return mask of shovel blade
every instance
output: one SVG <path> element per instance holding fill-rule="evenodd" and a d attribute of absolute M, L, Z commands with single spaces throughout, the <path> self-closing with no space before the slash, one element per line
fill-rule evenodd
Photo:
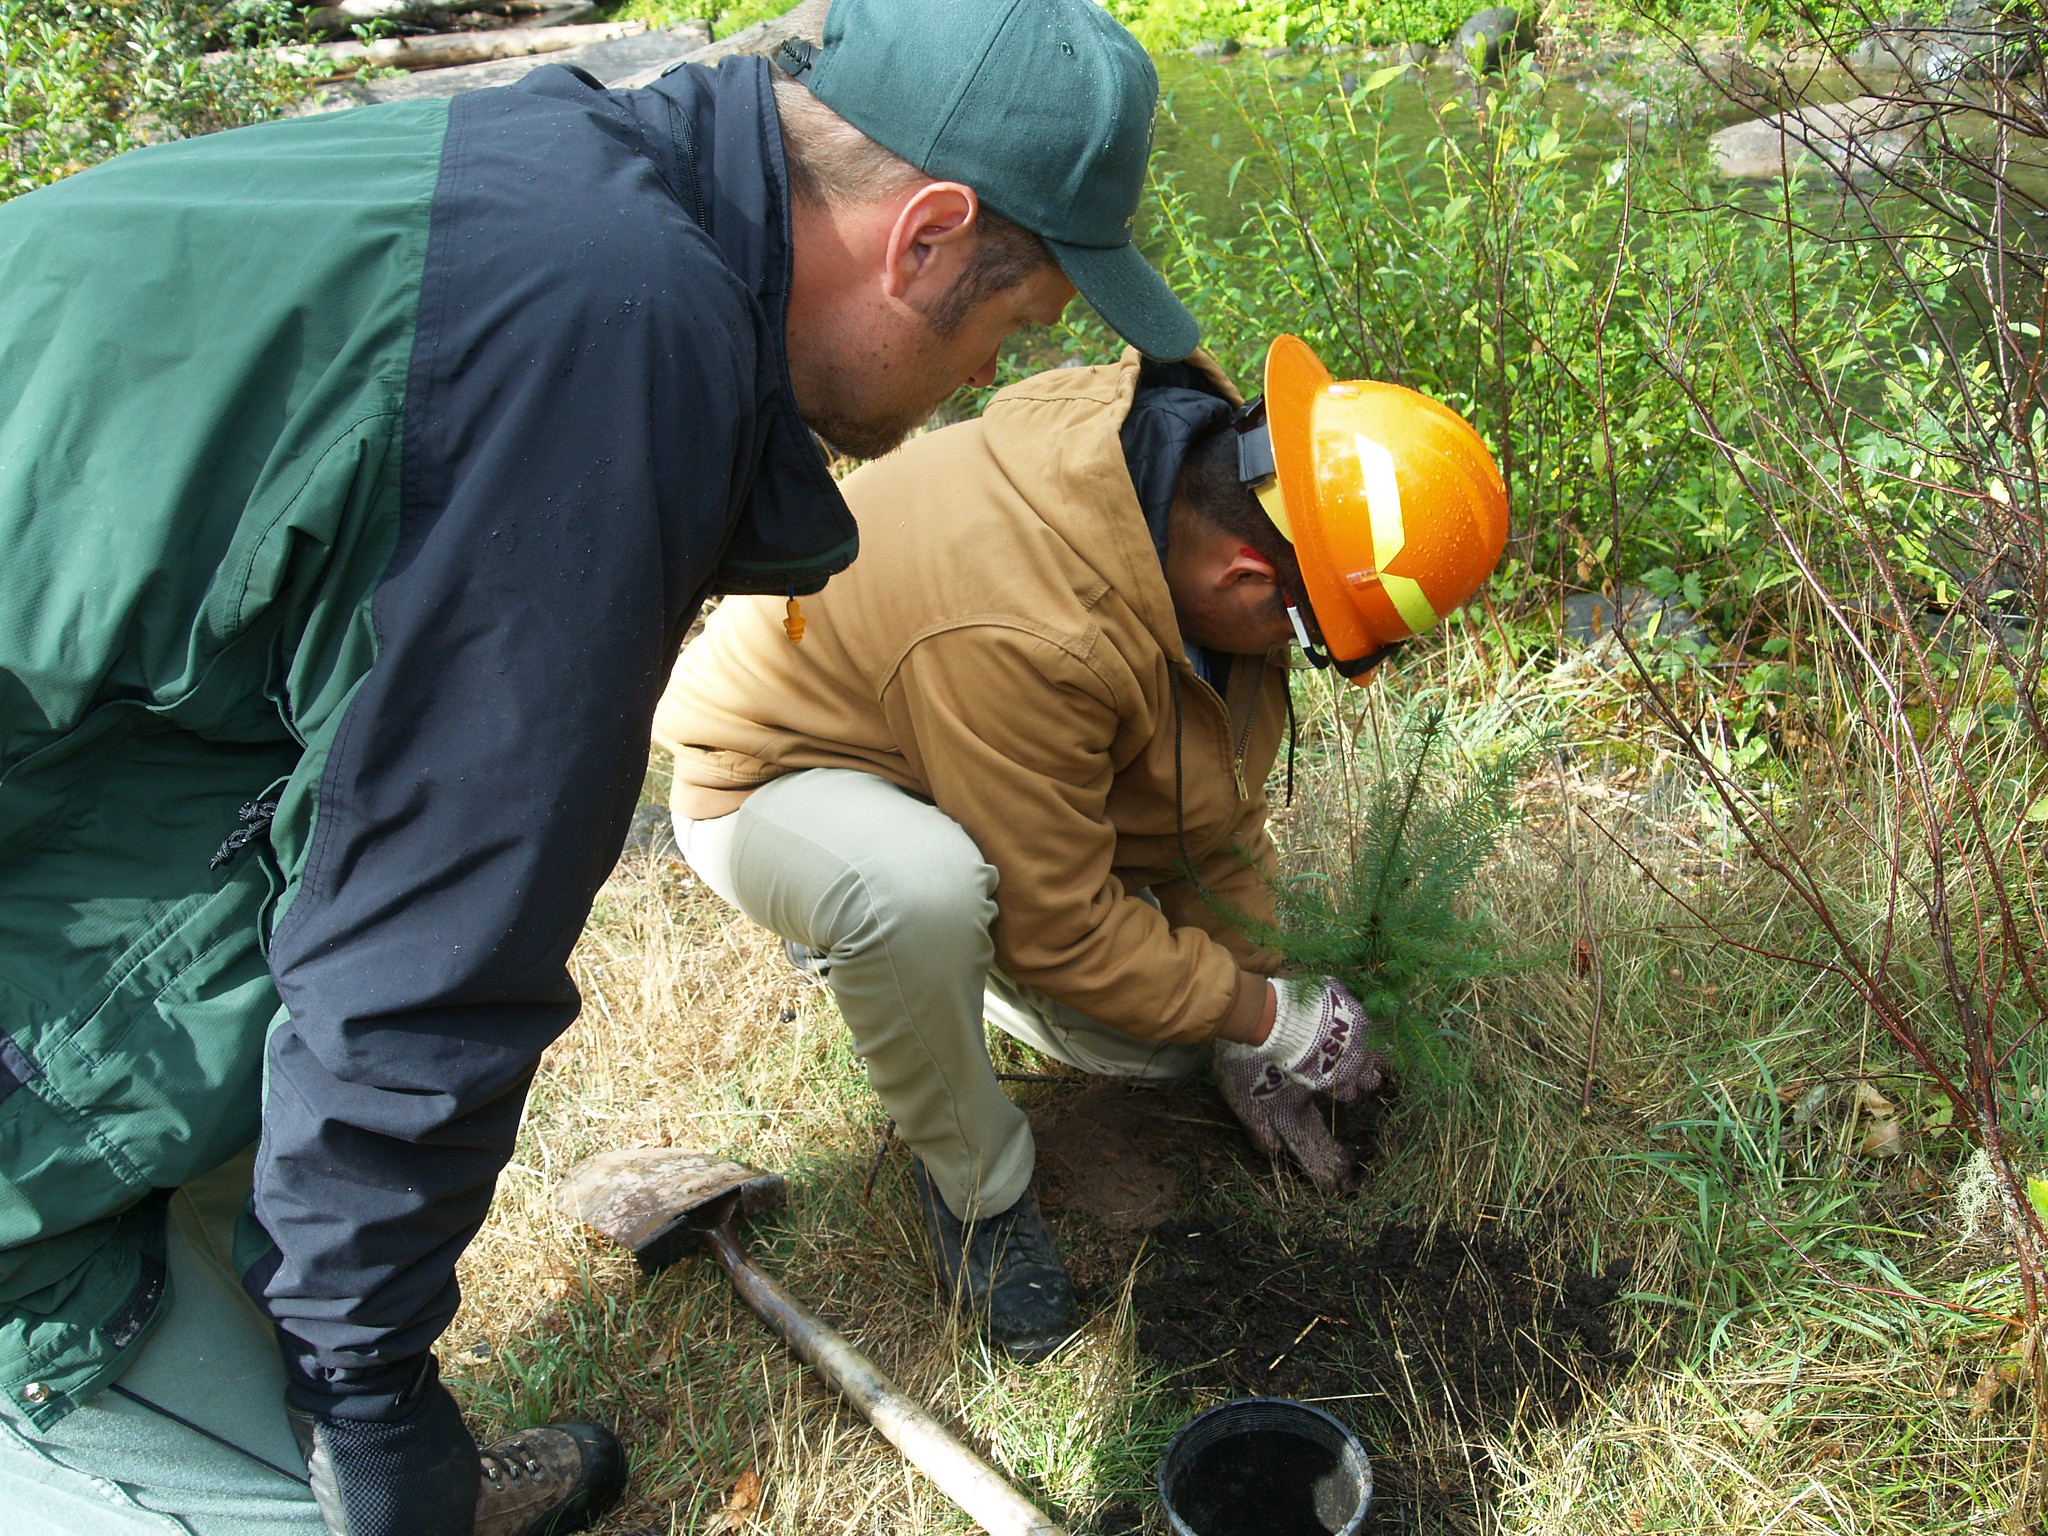
<path fill-rule="evenodd" d="M 632 1251 L 644 1271 L 653 1274 L 696 1246 L 696 1232 L 727 1217 L 746 1217 L 781 1205 L 785 1195 L 784 1177 L 703 1152 L 671 1148 L 636 1148 L 602 1152 L 573 1165 L 553 1194 L 553 1206 Z"/>

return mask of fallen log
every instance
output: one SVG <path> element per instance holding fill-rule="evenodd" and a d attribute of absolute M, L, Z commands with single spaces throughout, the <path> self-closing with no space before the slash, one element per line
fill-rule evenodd
<path fill-rule="evenodd" d="M 311 30 L 333 34 L 346 34 L 355 26 L 382 20 L 394 21 L 429 22 L 446 15 L 479 8 L 474 0 L 335 0 L 304 13 L 304 20 Z"/>
<path fill-rule="evenodd" d="M 639 34 L 646 30 L 645 22 L 628 22 L 548 27 L 530 27 L 381 39 L 369 43 L 351 42 L 274 49 L 276 57 L 305 66 L 330 68 L 334 76 L 348 75 L 370 66 L 422 70 L 547 53 Z"/>
<path fill-rule="evenodd" d="M 467 30 L 487 28 L 493 30 L 520 25 L 561 25 L 580 21 L 597 7 L 574 0 L 340 0 L 304 11 L 301 16 L 309 30 L 337 39 L 348 39 L 354 28 L 380 21 L 446 30 L 452 20 Z"/>

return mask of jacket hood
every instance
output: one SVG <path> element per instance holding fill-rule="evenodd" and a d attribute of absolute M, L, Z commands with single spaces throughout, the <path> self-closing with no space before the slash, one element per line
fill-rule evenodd
<path fill-rule="evenodd" d="M 987 450 L 1043 519 L 1137 613 L 1168 656 L 1183 656 L 1184 644 L 1161 562 L 1129 472 L 1121 432 L 1148 363 L 1135 348 L 1127 348 L 1117 362 L 1103 366 L 1058 369 L 1032 376 L 997 393 L 982 414 Z M 1177 366 L 1193 371 L 1234 407 L 1243 404 L 1241 395 L 1211 357 L 1199 351 Z"/>

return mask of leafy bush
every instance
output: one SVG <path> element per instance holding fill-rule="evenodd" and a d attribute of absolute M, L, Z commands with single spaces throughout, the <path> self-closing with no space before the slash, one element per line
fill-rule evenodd
<path fill-rule="evenodd" d="M 1151 49 L 1181 48 L 1197 42 L 1233 39 L 1252 48 L 1314 43 L 1382 44 L 1405 41 L 1439 43 L 1450 37 L 1478 6 L 1469 0 L 1384 0 L 1380 3 L 1317 3 L 1313 0 L 1170 0 L 1109 0 L 1108 8 Z"/>
<path fill-rule="evenodd" d="M 1106 0 L 1108 8 L 1151 49 L 1171 49 L 1232 38 L 1248 47 L 1336 45 L 1373 46 L 1404 42 L 1438 45 L 1449 41 L 1468 17 L 1484 7 L 1483 0 Z M 1548 16 L 1554 9 L 1568 24 L 1596 32 L 1657 30 L 1681 34 L 1785 37 L 1835 25 L 1845 7 L 1834 2 L 1813 7 L 1802 0 L 1579 0 L 1564 6 L 1539 8 Z"/>
<path fill-rule="evenodd" d="M 668 27 L 684 20 L 702 19 L 710 25 L 715 37 L 723 38 L 757 22 L 779 16 L 791 8 L 796 0 L 625 0 L 606 7 L 600 14 L 611 20 L 642 20 L 652 28 Z"/>
<path fill-rule="evenodd" d="M 1496 89 L 1438 88 L 1383 67 L 1346 93 L 1332 68 L 1291 75 L 1254 66 L 1214 72 L 1216 88 L 1231 92 L 1247 151 L 1230 163 L 1223 198 L 1172 172 L 1164 178 L 1159 234 L 1170 279 L 1198 310 L 1207 344 L 1238 377 L 1255 378 L 1268 340 L 1282 330 L 1302 335 L 1338 374 L 1400 381 L 1446 401 L 1472 419 L 1492 446 L 1509 483 L 1515 531 L 1497 598 L 1640 580 L 1737 630 L 1797 573 L 1715 440 L 1772 431 L 1770 422 L 1732 409 L 1707 428 L 1703 401 L 1729 398 L 1773 367 L 1772 319 L 1748 308 L 1802 273 L 1802 333 L 1833 338 L 1824 365 L 1874 408 L 1924 374 L 1920 310 L 1883 271 L 1862 260 L 1826 208 L 1776 241 L 1755 239 L 1755 219 L 1728 205 L 1694 162 L 1605 140 L 1597 118 L 1568 128 L 1527 65 Z M 1867 564 L 1860 545 L 1815 528 L 1825 558 Z M 1926 537 L 1928 507 L 1901 506 L 1900 549 Z"/>
<path fill-rule="evenodd" d="M 0 0 L 0 199 L 27 192 L 127 149 L 273 117 L 305 86 L 304 72 L 251 45 L 284 34 L 296 23 L 286 0 L 241 0 L 233 5 L 173 0 Z"/>

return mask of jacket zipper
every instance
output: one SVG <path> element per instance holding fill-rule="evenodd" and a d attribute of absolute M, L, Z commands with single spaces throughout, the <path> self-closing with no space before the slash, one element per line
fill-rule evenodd
<path fill-rule="evenodd" d="M 1233 768 L 1240 802 L 1248 801 L 1249 796 L 1244 774 L 1244 757 L 1266 683 L 1264 675 L 1265 662 L 1261 661 L 1262 669 L 1257 688 L 1253 692 L 1249 701 L 1243 724 L 1239 730 L 1235 741 Z M 1228 717 L 1228 707 L 1226 702 L 1226 720 Z"/>
<path fill-rule="evenodd" d="M 1258 712 L 1258 703 L 1265 686 L 1263 671 L 1265 664 L 1262 660 L 1262 673 L 1257 691 L 1253 695 L 1245 714 L 1244 723 L 1237 730 L 1234 742 L 1232 764 L 1236 790 L 1240 803 L 1250 799 L 1244 773 L 1244 757 Z M 1224 714 L 1227 728 L 1230 724 L 1230 710 L 1228 701 L 1189 664 L 1188 669 L 1198 683 L 1216 699 Z"/>

